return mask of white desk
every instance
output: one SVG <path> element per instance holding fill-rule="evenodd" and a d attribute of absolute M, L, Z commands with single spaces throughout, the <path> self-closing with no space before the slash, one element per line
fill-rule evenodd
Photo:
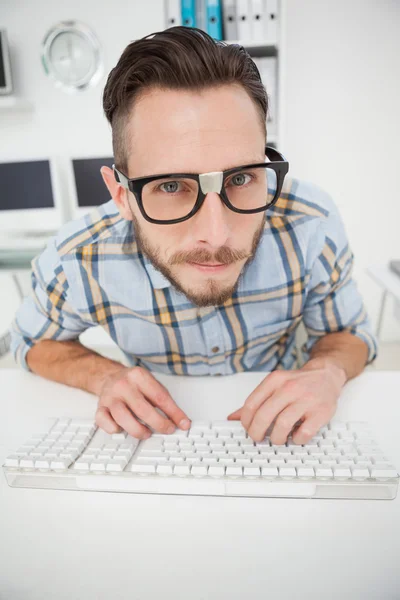
<path fill-rule="evenodd" d="M 381 332 L 384 310 L 388 294 L 391 294 L 395 299 L 398 304 L 395 306 L 400 307 L 400 278 L 390 269 L 388 265 L 372 265 L 367 268 L 367 272 L 383 289 L 376 333 L 378 339 Z M 397 307 L 398 317 L 400 319 L 400 309 Z"/>
<path fill-rule="evenodd" d="M 10 488 L 0 472 L 0 598 L 6 600 L 242 600 L 249 598 L 280 600 L 334 600 L 400 600 L 400 493 L 392 501 L 368 500 L 264 499 L 146 495 Z M 0 371 L 1 406 L 0 433 L 0 462 L 35 432 L 48 424 L 48 418 L 66 416 L 93 417 L 98 399 L 87 393 L 47 381 L 32 374 L 12 369 Z M 372 423 L 379 443 L 400 470 L 400 372 L 368 372 L 346 385 L 335 417 L 350 420 L 366 420 Z M 264 373 L 247 373 L 219 378 L 208 378 L 156 376 L 168 387 L 177 403 L 194 419 L 225 419 L 228 413 L 241 406 L 247 396 L 264 377 Z"/>

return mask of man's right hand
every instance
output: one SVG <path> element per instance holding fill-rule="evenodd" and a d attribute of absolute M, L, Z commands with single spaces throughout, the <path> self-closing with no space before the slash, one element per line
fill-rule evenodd
<path fill-rule="evenodd" d="M 174 432 L 176 427 L 187 430 L 190 426 L 190 420 L 187 416 L 176 404 L 165 387 L 151 375 L 149 371 L 141 367 L 130 368 L 124 367 L 106 378 L 101 390 L 95 420 L 98 426 L 109 434 L 120 432 L 121 428 L 135 438 L 146 439 L 153 433 L 146 425 L 150 426 L 156 433 L 169 434 Z M 155 407 L 161 409 L 167 418 L 160 414 Z M 187 423 L 181 423 L 183 419 L 187 419 Z M 143 423 L 139 422 L 138 417 Z"/>

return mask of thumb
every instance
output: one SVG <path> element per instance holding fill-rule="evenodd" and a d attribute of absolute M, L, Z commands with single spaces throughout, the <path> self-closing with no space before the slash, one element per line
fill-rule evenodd
<path fill-rule="evenodd" d="M 241 416 L 241 410 L 243 409 L 238 409 L 238 410 L 234 412 L 229 415 L 228 415 L 227 419 L 230 420 L 240 420 Z"/>

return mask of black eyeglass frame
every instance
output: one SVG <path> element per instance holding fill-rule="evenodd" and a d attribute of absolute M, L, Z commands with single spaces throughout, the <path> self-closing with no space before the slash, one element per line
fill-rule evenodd
<path fill-rule="evenodd" d="M 130 179 L 124 174 L 116 168 L 114 163 L 112 167 L 116 181 L 125 188 L 132 192 L 137 202 L 141 213 L 146 220 L 155 224 L 174 224 L 182 222 L 191 218 L 201 207 L 207 194 L 202 191 L 200 179 L 201 174 L 185 173 L 161 174 L 147 177 L 133 178 Z M 237 213 L 246 214 L 251 214 L 264 211 L 271 207 L 277 200 L 281 191 L 284 179 L 289 169 L 289 164 L 285 159 L 283 155 L 274 148 L 266 146 L 265 153 L 270 162 L 266 163 L 265 162 L 245 165 L 220 172 L 222 175 L 222 183 L 219 195 L 224 204 L 231 210 Z M 142 200 L 142 191 L 145 185 L 157 179 L 168 179 L 181 178 L 192 179 L 198 182 L 198 196 L 192 210 L 185 216 L 177 219 L 163 220 L 155 219 L 146 214 Z M 225 192 L 224 185 L 226 178 L 237 172 L 240 173 L 242 170 L 259 167 L 271 168 L 275 171 L 277 179 L 277 185 L 273 200 L 265 206 L 253 209 L 240 209 L 233 206 L 230 202 Z"/>

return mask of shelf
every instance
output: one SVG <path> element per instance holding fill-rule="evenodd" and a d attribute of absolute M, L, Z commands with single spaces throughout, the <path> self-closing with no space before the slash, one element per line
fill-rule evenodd
<path fill-rule="evenodd" d="M 25 99 L 14 96 L 8 95 L 10 96 L 0 96 L 0 111 L 8 111 L 12 110 L 19 111 L 27 111 L 33 109 L 33 103 L 32 103 Z"/>

